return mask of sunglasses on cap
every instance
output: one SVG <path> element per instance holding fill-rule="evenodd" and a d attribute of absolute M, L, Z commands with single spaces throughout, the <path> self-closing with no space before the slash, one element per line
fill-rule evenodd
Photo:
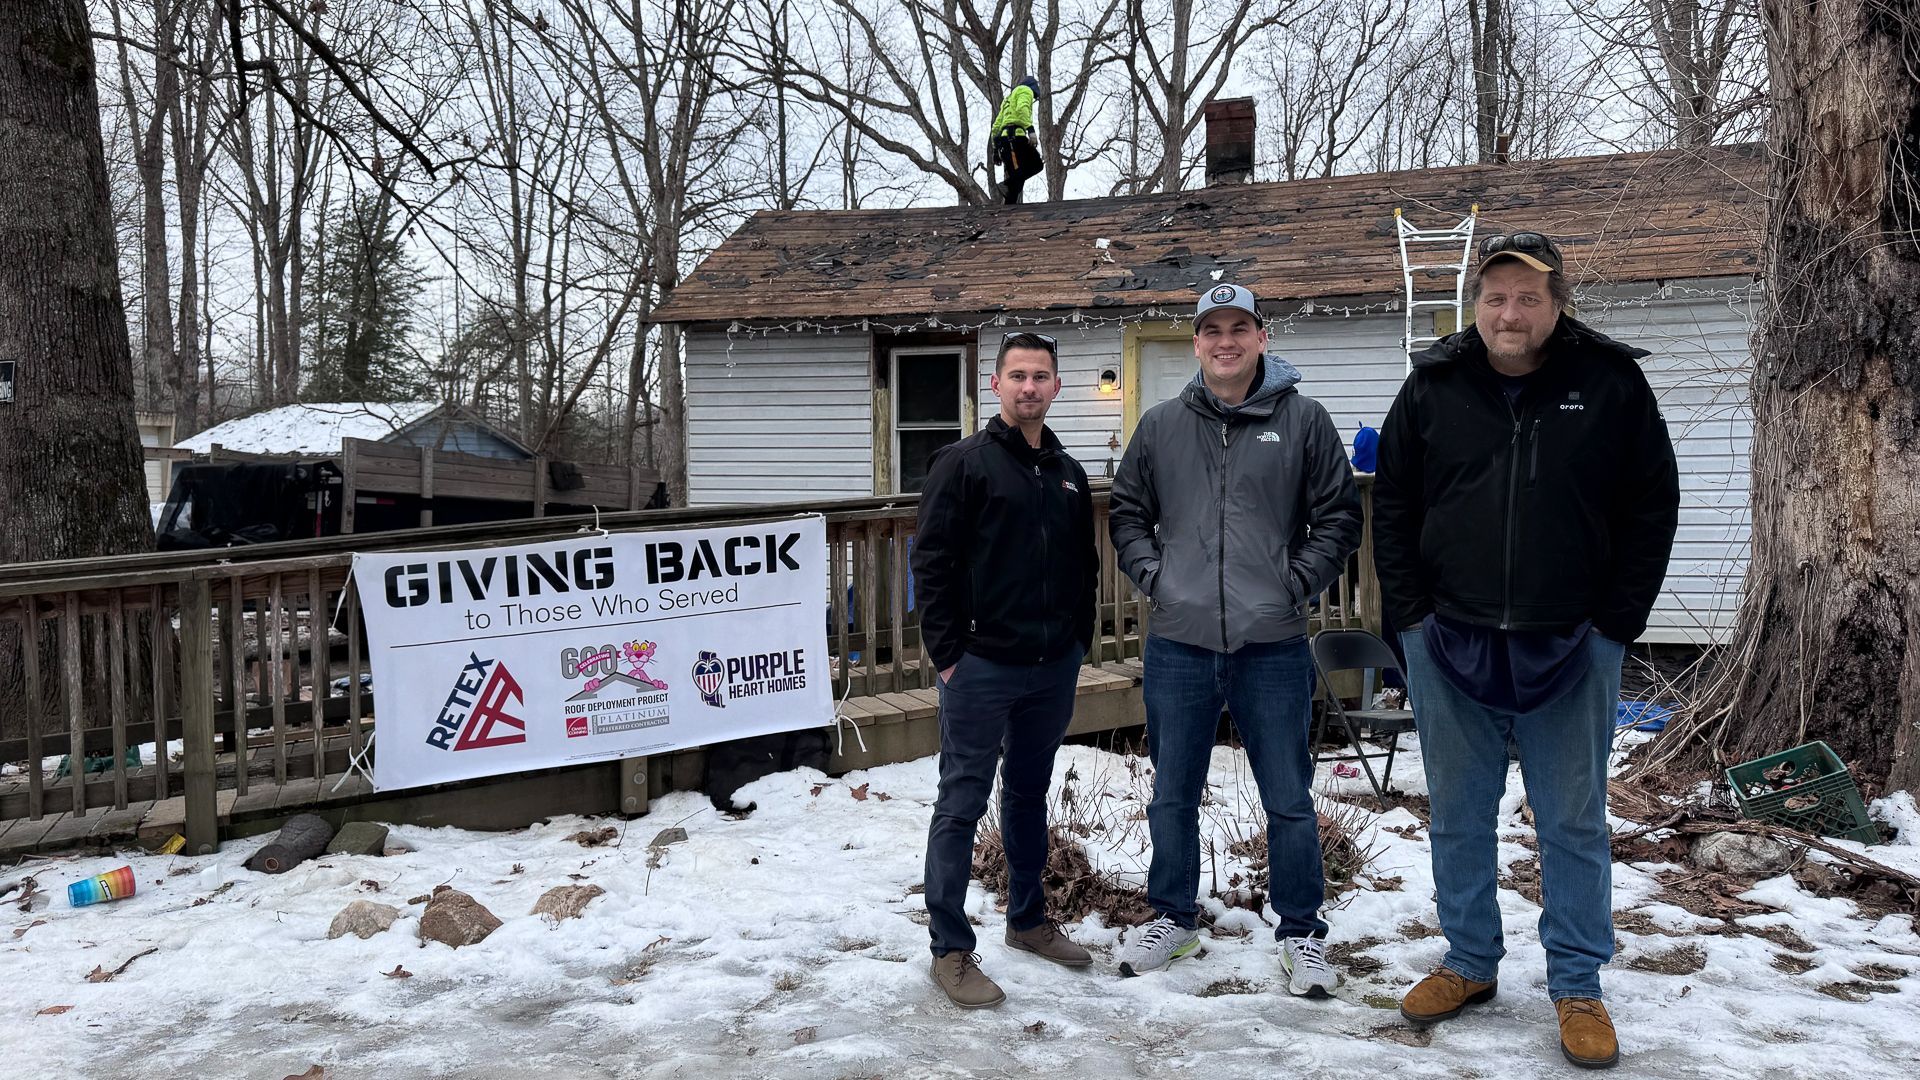
<path fill-rule="evenodd" d="M 1501 253 L 1517 253 L 1537 257 L 1554 269 L 1559 269 L 1562 263 L 1561 253 L 1552 240 L 1541 233 L 1528 231 L 1488 236 L 1479 245 L 1479 254 L 1482 261 Z"/>
<path fill-rule="evenodd" d="M 1058 345 L 1055 337 L 1030 331 L 1014 331 L 1003 334 L 1002 347 L 1003 351 L 1016 338 L 1024 337 L 1036 339 L 1043 343 L 1049 352 L 1057 355 Z"/>

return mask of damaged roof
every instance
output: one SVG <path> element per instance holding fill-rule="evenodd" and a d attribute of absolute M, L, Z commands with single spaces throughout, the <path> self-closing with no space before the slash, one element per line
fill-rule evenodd
<path fill-rule="evenodd" d="M 1188 304 L 1201 287 L 1225 280 L 1250 287 L 1266 302 L 1402 292 L 1394 213 L 1399 206 L 1417 227 L 1448 226 L 1479 204 L 1479 235 L 1525 228 L 1544 230 L 1559 241 L 1577 286 L 1760 273 L 1766 175 L 1763 147 L 1747 145 L 1368 174 L 1007 207 L 958 207 L 849 211 L 762 211 L 749 219 L 672 292 L 653 317 L 662 322 L 978 313 Z"/>

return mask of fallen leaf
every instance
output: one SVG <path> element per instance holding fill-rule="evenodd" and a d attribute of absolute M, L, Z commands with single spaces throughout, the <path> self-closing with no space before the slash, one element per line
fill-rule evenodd
<path fill-rule="evenodd" d="M 662 936 L 643 947 L 643 953 L 650 951 L 663 944 L 670 942 L 672 939 L 667 936 Z"/>
<path fill-rule="evenodd" d="M 55 1015 L 60 1015 L 70 1011 L 75 1007 L 72 1005 L 54 1005 L 42 1009 L 36 1015 L 42 1016 Z"/>
<path fill-rule="evenodd" d="M 1047 1026 L 1045 1020 L 1037 1020 L 1031 1024 L 1024 1026 L 1023 1030 L 1030 1035 L 1038 1035 L 1044 1032 Z"/>
<path fill-rule="evenodd" d="M 37 919 L 26 926 L 17 928 L 13 932 L 13 936 L 15 940 L 19 939 L 30 930 L 41 925 L 45 925 L 48 921 L 44 919 Z"/>
<path fill-rule="evenodd" d="M 796 1045 L 803 1045 L 813 1042 L 817 1036 L 817 1028 L 813 1026 L 805 1026 L 794 1030 L 791 1034 Z"/>
<path fill-rule="evenodd" d="M 404 979 L 413 977 L 413 973 L 405 970 L 403 966 L 397 964 L 393 971 L 383 973 L 386 977 L 396 979 Z"/>
<path fill-rule="evenodd" d="M 322 1080 L 325 1075 L 325 1069 L 317 1063 L 304 1073 L 298 1074 L 289 1074 L 283 1080 Z"/>
<path fill-rule="evenodd" d="M 571 880 L 580 881 L 587 880 L 587 875 L 576 873 L 570 873 L 566 876 Z"/>
<path fill-rule="evenodd" d="M 863 784 L 857 787 L 849 789 L 852 796 L 856 801 L 866 801 L 868 797 L 869 784 Z"/>
<path fill-rule="evenodd" d="M 582 830 L 568 836 L 564 839 L 578 843 L 584 847 L 594 847 L 606 845 L 614 841 L 619 836 L 619 831 L 611 826 L 605 826 L 592 830 Z"/>
<path fill-rule="evenodd" d="M 811 795 L 815 797 L 819 796 L 828 785 L 824 784 L 814 784 L 810 791 Z"/>
<path fill-rule="evenodd" d="M 362 879 L 358 885 L 378 894 L 382 889 L 382 886 L 378 881 L 371 879 Z"/>
<path fill-rule="evenodd" d="M 890 801 L 893 797 L 886 793 L 882 792 L 875 792 L 873 797 L 879 801 Z"/>
<path fill-rule="evenodd" d="M 414 905 L 427 903 L 431 899 L 430 895 L 424 894 L 407 899 L 407 904 Z"/>
<path fill-rule="evenodd" d="M 516 862 L 509 871 L 510 875 L 516 875 L 524 872 L 524 865 Z"/>

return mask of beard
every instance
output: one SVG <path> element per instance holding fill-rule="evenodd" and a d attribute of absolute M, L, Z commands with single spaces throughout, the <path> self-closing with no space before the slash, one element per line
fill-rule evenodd
<path fill-rule="evenodd" d="M 1498 363 L 1513 367 L 1524 367 L 1537 364 L 1543 357 L 1544 340 L 1536 343 L 1527 343 L 1516 349 L 1502 346 L 1489 339 L 1483 339 L 1489 360 Z"/>

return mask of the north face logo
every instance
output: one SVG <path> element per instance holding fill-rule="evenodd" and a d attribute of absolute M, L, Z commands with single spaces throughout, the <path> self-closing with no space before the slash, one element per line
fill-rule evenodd
<path fill-rule="evenodd" d="M 1261 431 L 1257 437 L 1257 441 L 1265 443 L 1279 443 L 1281 440 L 1277 432 L 1271 431 Z"/>

